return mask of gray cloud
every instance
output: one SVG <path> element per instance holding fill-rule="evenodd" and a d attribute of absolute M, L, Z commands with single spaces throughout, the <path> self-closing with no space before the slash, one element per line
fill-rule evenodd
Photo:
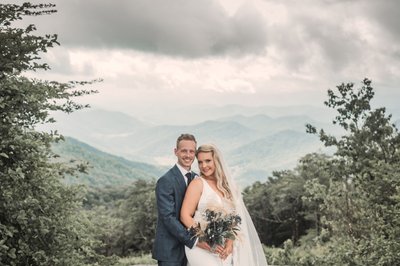
<path fill-rule="evenodd" d="M 366 15 L 371 17 L 376 20 L 376 21 L 381 27 L 383 31 L 384 31 L 395 40 L 399 41 L 400 37 L 400 29 L 399 25 L 400 19 L 399 21 L 400 15 L 400 1 L 396 0 L 376 1 L 370 0 L 369 5 L 364 9 L 368 12 Z"/>
<path fill-rule="evenodd" d="M 233 16 L 229 16 L 216 0 L 197 1 L 193 0 L 137 0 L 133 1 L 127 0 L 114 1 L 108 0 L 95 0 L 75 1 L 55 0 L 59 14 L 45 17 L 45 23 L 39 26 L 44 32 L 58 32 L 63 46 L 92 49 L 130 49 L 154 53 L 185 57 L 203 57 L 219 55 L 239 55 L 261 53 L 272 47 L 278 50 L 283 57 L 284 63 L 291 69 L 298 70 L 308 63 L 312 57 L 320 56 L 333 71 L 343 68 L 351 61 L 359 60 L 369 48 L 358 32 L 345 32 L 343 23 L 345 19 L 353 17 L 362 17 L 382 28 L 382 32 L 387 32 L 386 36 L 380 36 L 383 43 L 387 37 L 393 41 L 398 40 L 400 33 L 398 22 L 400 15 L 400 1 L 394 0 L 382 2 L 369 0 L 361 1 L 306 0 L 301 2 L 288 0 L 285 5 L 288 17 L 284 23 L 268 24 L 268 16 L 264 18 L 254 7 L 247 3 L 239 9 Z M 270 0 L 269 2 L 282 3 L 276 0 Z M 397 53 L 395 49 L 387 53 Z M 322 11 L 326 17 L 319 15 Z"/>
<path fill-rule="evenodd" d="M 343 25 L 333 23 L 319 19 L 314 18 L 312 19 L 308 19 L 303 21 L 305 36 L 306 34 L 306 42 L 314 43 L 320 52 L 322 57 L 327 64 L 329 64 L 331 69 L 335 71 L 342 69 L 352 61 L 358 61 L 362 57 L 363 49 L 366 49 L 361 46 L 361 37 L 354 32 L 350 33 L 343 30 Z"/>
<path fill-rule="evenodd" d="M 249 1 L 241 0 L 243 4 L 234 15 L 229 15 L 217 0 L 118 0 L 56 0 L 58 13 L 54 15 L 31 18 L 42 33 L 59 33 L 62 46 L 67 52 L 50 62 L 54 70 L 63 74 L 105 73 L 116 84 L 109 87 L 138 88 L 163 88 L 169 96 L 172 90 L 178 94 L 185 89 L 192 88 L 194 100 L 213 98 L 217 101 L 228 101 L 229 88 L 218 95 L 222 97 L 199 97 L 201 89 L 206 90 L 203 96 L 220 86 L 227 87 L 238 79 L 255 87 L 254 100 L 265 101 L 260 92 L 270 95 L 278 90 L 301 93 L 326 89 L 330 86 L 349 81 L 356 82 L 366 77 L 371 78 L 378 85 L 392 92 L 398 88 L 400 68 L 400 29 L 398 25 L 400 14 L 400 1 L 394 0 L 379 1 L 371 0 L 259 0 L 252 6 Z M 244 95 L 237 89 L 230 100 L 240 102 Z M 134 66 L 121 62 L 125 60 L 136 62 Z M 115 51 L 123 56 L 115 57 Z M 299 97 L 293 97 L 293 101 L 297 101 Z M 78 58 L 82 51 L 83 59 Z M 89 56 L 83 56 L 90 50 Z M 228 0 L 223 3 L 228 6 Z"/>
<path fill-rule="evenodd" d="M 242 7 L 234 16 L 229 16 L 216 1 L 178 0 L 168 0 L 158 1 L 154 0 L 116 1 L 96 0 L 72 1 L 56 0 L 58 14 L 45 18 L 50 22 L 40 25 L 42 31 L 59 33 L 61 44 L 72 47 L 115 49 L 123 48 L 184 57 L 194 57 L 220 55 L 233 53 L 238 54 L 257 53 L 263 51 L 266 43 L 266 32 L 261 15 L 251 6 Z"/>
<path fill-rule="evenodd" d="M 395 0 L 382 2 L 370 0 L 360 1 L 351 1 L 345 0 L 339 1 L 327 0 L 321 1 L 309 0 L 301 1 L 287 0 L 285 4 L 286 18 L 268 28 L 268 45 L 282 56 L 283 62 L 288 69 L 299 72 L 313 64 L 319 69 L 310 69 L 328 73 L 331 76 L 335 76 L 341 71 L 347 71 L 349 67 L 355 67 L 358 73 L 365 69 L 365 75 L 381 73 L 385 71 L 390 72 L 389 67 L 399 64 L 391 58 L 397 57 L 400 47 L 395 40 L 400 36 L 399 18 L 400 14 L 400 1 Z M 390 62 L 390 65 L 377 67 L 378 62 Z M 277 0 L 269 0 L 275 3 L 282 4 Z"/>

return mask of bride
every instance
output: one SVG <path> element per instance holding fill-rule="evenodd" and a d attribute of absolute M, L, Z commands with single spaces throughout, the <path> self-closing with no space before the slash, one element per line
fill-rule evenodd
<path fill-rule="evenodd" d="M 185 247 L 185 251 L 188 262 L 188 266 L 201 266 L 205 265 L 210 266 L 230 265 L 239 266 L 263 266 L 267 265 L 266 259 L 258 236 L 252 221 L 244 204 L 240 192 L 236 187 L 232 179 L 228 174 L 220 153 L 214 145 L 202 145 L 197 149 L 196 154 L 201 175 L 190 183 L 187 189 L 181 210 L 181 222 L 188 228 L 195 227 L 200 220 L 203 212 L 211 206 L 221 208 L 228 213 L 234 212 L 241 217 L 241 221 L 239 235 L 236 240 L 227 239 L 223 246 L 217 246 L 212 249 L 206 250 L 195 245 L 192 249 Z"/>

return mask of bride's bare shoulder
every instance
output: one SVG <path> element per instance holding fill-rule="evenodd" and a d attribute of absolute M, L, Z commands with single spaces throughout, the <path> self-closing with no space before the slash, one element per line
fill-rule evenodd
<path fill-rule="evenodd" d="M 203 183 L 200 177 L 193 179 L 190 183 L 188 187 L 188 190 L 199 190 L 201 191 L 203 187 Z"/>
<path fill-rule="evenodd" d="M 203 183 L 200 177 L 198 177 L 194 179 L 190 182 L 189 186 L 193 184 L 193 185 L 198 186 L 202 186 L 203 184 Z"/>

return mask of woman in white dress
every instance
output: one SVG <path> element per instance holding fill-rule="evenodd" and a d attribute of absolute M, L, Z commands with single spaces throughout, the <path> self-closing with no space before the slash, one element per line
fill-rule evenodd
<path fill-rule="evenodd" d="M 189 185 L 187 189 L 181 210 L 181 222 L 188 228 L 195 227 L 200 220 L 202 213 L 208 208 L 222 209 L 228 213 L 236 212 L 241 218 L 240 230 L 238 239 L 233 240 L 227 239 L 223 246 L 218 246 L 214 247 L 213 252 L 200 248 L 195 245 L 192 249 L 185 247 L 186 256 L 188 260 L 188 266 L 218 266 L 223 265 L 246 266 L 263 266 L 267 265 L 262 246 L 252 221 L 243 202 L 240 191 L 236 187 L 229 174 L 228 174 L 220 153 L 214 145 L 201 145 L 196 152 L 200 173 L 200 177 L 193 180 Z"/>

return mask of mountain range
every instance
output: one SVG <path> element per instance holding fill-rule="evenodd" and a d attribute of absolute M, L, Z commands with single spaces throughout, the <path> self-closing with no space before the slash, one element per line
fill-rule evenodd
<path fill-rule="evenodd" d="M 134 167 L 142 164 L 147 166 L 138 170 L 138 174 L 122 174 L 128 176 L 139 176 L 139 172 L 145 178 L 159 176 L 161 172 L 171 166 L 176 160 L 173 150 L 176 144 L 176 138 L 182 133 L 191 133 L 195 135 L 199 144 L 206 143 L 214 143 L 221 149 L 231 173 L 242 185 L 247 185 L 257 181 L 264 181 L 275 171 L 293 168 L 301 157 L 310 152 L 332 152 L 323 147 L 317 136 L 306 134 L 305 125 L 309 123 L 334 135 L 341 134 L 340 129 L 329 123 L 319 121 L 312 115 L 320 109 L 309 108 L 307 115 L 304 111 L 283 116 L 273 116 L 263 113 L 257 113 L 249 115 L 241 114 L 231 106 L 222 112 L 218 111 L 212 116 L 207 114 L 204 118 L 214 117 L 197 123 L 177 125 L 169 124 L 154 124 L 124 113 L 96 109 L 92 109 L 76 112 L 70 115 L 55 115 L 57 123 L 42 128 L 42 130 L 56 129 L 64 135 L 73 138 L 67 139 L 67 145 L 78 145 L 81 151 L 75 153 L 74 157 L 81 153 L 89 158 L 98 154 L 109 158 L 117 159 L 119 165 Z M 98 171 L 105 174 L 113 163 L 106 160 L 95 159 L 95 165 L 92 171 Z M 111 176 L 103 179 L 104 183 L 111 184 Z M 238 108 L 241 113 L 252 113 L 254 108 L 247 112 L 242 108 Z M 123 166 L 111 167 L 116 169 Z M 196 163 L 193 170 L 197 170 Z"/>

